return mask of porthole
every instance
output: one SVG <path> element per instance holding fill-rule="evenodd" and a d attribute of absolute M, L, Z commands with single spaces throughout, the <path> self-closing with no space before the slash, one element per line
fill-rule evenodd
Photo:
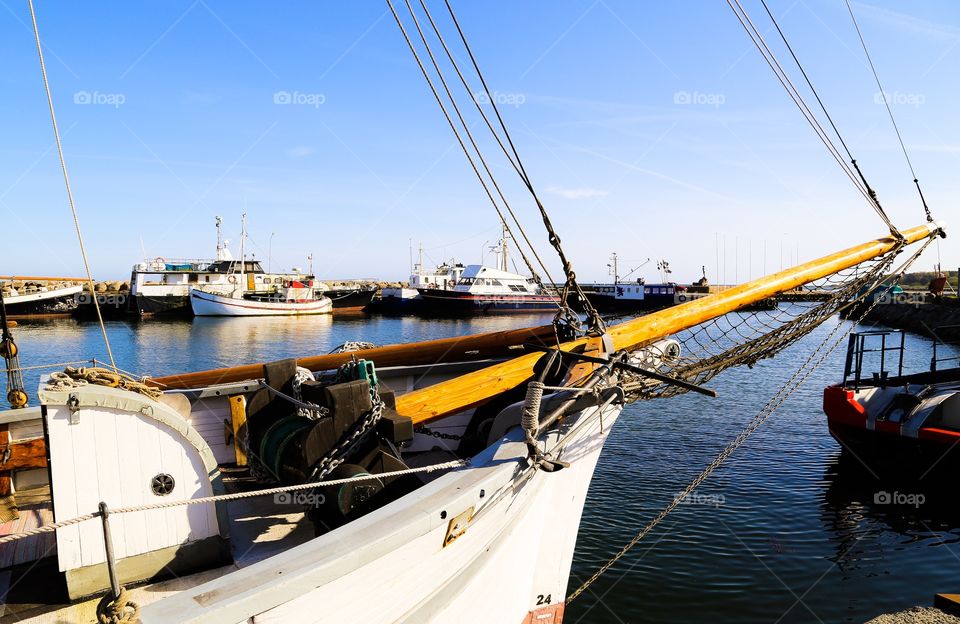
<path fill-rule="evenodd" d="M 152 478 L 151 483 L 151 488 L 154 494 L 158 496 L 165 496 L 170 494 L 173 490 L 175 486 L 175 481 L 173 477 L 166 473 L 161 473 Z"/>

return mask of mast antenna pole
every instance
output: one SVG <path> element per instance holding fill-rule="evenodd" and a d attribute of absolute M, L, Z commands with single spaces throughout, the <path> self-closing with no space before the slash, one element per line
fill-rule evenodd
<path fill-rule="evenodd" d="M 244 287 L 246 278 L 245 271 L 245 251 L 246 229 L 246 220 L 247 212 L 242 213 L 241 223 L 240 260 L 241 265 L 239 282 L 237 291 L 235 291 L 241 295 L 237 298 L 242 298 L 242 294 Z"/>
<path fill-rule="evenodd" d="M 503 222 L 502 225 L 501 253 L 502 263 L 502 270 L 506 272 L 508 271 L 508 241 L 507 243 L 508 232 L 507 227 L 505 222 Z"/>

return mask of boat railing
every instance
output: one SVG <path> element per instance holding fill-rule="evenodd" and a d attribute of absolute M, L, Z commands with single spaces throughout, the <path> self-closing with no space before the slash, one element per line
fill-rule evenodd
<path fill-rule="evenodd" d="M 161 273 L 172 272 L 176 273 L 185 272 L 206 272 L 218 261 L 210 259 L 180 258 L 157 258 L 152 260 L 146 260 L 135 266 L 134 271 L 137 273 Z"/>
<path fill-rule="evenodd" d="M 942 346 L 945 342 L 941 337 L 941 332 L 957 333 L 957 330 L 960 330 L 960 325 L 956 324 L 938 326 L 931 331 L 934 339 L 933 344 L 933 348 L 930 366 L 931 373 L 937 371 L 939 364 L 945 362 L 955 362 L 960 363 L 960 354 L 954 355 L 940 356 L 938 350 L 938 346 Z"/>
<path fill-rule="evenodd" d="M 880 361 L 879 371 L 873 373 L 870 380 L 873 384 L 883 385 L 889 377 L 889 372 L 887 368 L 887 353 L 896 353 L 897 366 L 897 377 L 903 377 L 903 361 L 905 346 L 905 335 L 903 331 L 897 330 L 871 330 L 860 332 L 852 332 L 849 336 L 843 376 L 843 385 L 847 388 L 852 375 L 854 390 L 858 390 L 863 382 L 863 371 L 864 359 L 867 354 L 878 353 Z M 888 345 L 888 337 L 899 335 L 899 341 L 895 338 L 892 346 Z M 879 348 L 872 348 L 878 338 L 880 342 Z"/>

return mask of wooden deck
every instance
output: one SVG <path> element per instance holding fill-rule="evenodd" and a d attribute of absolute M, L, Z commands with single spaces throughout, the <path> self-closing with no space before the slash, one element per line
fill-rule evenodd
<path fill-rule="evenodd" d="M 16 492 L 15 498 L 19 512 L 19 518 L 0 524 L 0 536 L 6 536 L 54 523 L 48 485 Z M 56 554 L 56 538 L 54 532 L 43 534 L 0 545 L 0 569 L 32 561 Z"/>

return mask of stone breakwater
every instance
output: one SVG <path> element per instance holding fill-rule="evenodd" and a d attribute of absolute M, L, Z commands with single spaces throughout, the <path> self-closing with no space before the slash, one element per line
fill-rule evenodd
<path fill-rule="evenodd" d="M 866 316 L 865 322 L 878 324 L 893 328 L 905 330 L 931 337 L 937 337 L 944 341 L 960 344 L 960 300 L 952 298 L 942 298 L 938 300 L 932 298 L 922 302 L 905 301 L 901 302 L 895 301 L 880 303 Z"/>

